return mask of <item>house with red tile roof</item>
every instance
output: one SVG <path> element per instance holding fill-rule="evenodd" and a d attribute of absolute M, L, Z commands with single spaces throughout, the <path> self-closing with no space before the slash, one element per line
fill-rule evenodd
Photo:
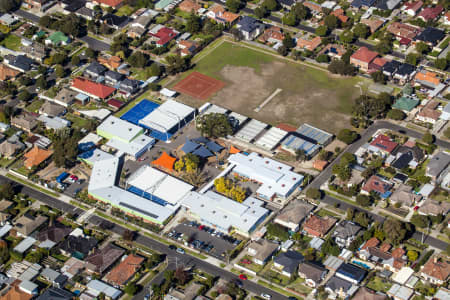
<path fill-rule="evenodd" d="M 306 49 L 310 51 L 314 51 L 321 43 L 321 38 L 317 36 L 315 36 L 315 37 L 309 34 L 305 35 L 304 35 L 297 38 L 297 44 L 296 48 L 301 49 Z"/>
<path fill-rule="evenodd" d="M 111 99 L 107 101 L 108 106 L 112 108 L 112 109 L 117 111 L 118 110 L 124 105 L 124 102 L 121 101 L 116 99 Z"/>
<path fill-rule="evenodd" d="M 317 215 L 312 215 L 304 222 L 303 226 L 303 230 L 307 232 L 307 234 L 313 236 L 317 237 L 321 237 L 325 236 L 330 229 L 334 226 L 337 221 L 336 219 L 328 216 L 323 217 L 315 216 Z"/>
<path fill-rule="evenodd" d="M 112 7 L 116 9 L 121 7 L 124 3 L 124 0 L 94 0 L 93 3 L 101 6 Z"/>
<path fill-rule="evenodd" d="M 71 89 L 80 92 L 89 96 L 96 99 L 105 99 L 112 95 L 116 90 L 115 88 L 107 86 L 103 84 L 92 81 L 82 77 L 76 77 L 72 82 Z"/>
<path fill-rule="evenodd" d="M 322 12 L 322 6 L 314 2 L 309 1 L 305 1 L 304 3 L 303 1 L 303 5 L 311 10 L 313 14 L 318 14 Z"/>
<path fill-rule="evenodd" d="M 385 21 L 386 20 L 375 17 L 373 17 L 369 19 L 361 19 L 361 21 L 360 22 L 366 25 L 370 28 L 370 32 L 373 33 L 377 31 L 385 22 Z"/>
<path fill-rule="evenodd" d="M 433 284 L 442 285 L 447 282 L 450 275 L 450 263 L 447 258 L 443 257 L 440 258 L 436 256 L 431 257 L 423 267 L 421 271 L 421 277 Z"/>
<path fill-rule="evenodd" d="M 378 57 L 377 56 L 369 65 L 369 72 L 374 72 L 382 70 L 382 68 L 387 62 L 384 58 Z"/>
<path fill-rule="evenodd" d="M 226 11 L 224 7 L 218 4 L 215 4 L 210 8 L 206 14 L 208 18 L 212 19 L 221 24 L 232 25 L 238 21 L 240 16 L 237 14 L 227 11 Z"/>
<path fill-rule="evenodd" d="M 401 11 L 406 11 L 407 14 L 411 16 L 415 16 L 420 9 L 422 8 L 423 4 L 423 2 L 421 1 L 417 1 L 413 2 L 405 2 L 401 9 L 403 10 Z"/>
<path fill-rule="evenodd" d="M 418 18 L 422 19 L 425 22 L 429 21 L 434 20 L 439 17 L 439 15 L 443 12 L 444 8 L 440 5 L 436 5 L 435 7 L 429 7 L 425 8 L 419 13 Z"/>
<path fill-rule="evenodd" d="M 344 46 L 343 45 L 335 44 L 327 44 L 319 53 L 319 55 L 324 54 L 328 55 L 330 57 L 338 59 L 342 59 L 341 58 L 346 52 L 346 50 Z"/>
<path fill-rule="evenodd" d="M 149 35 L 151 36 L 151 41 L 155 42 L 157 47 L 162 47 L 166 45 L 171 41 L 176 38 L 179 34 L 179 32 L 173 29 L 160 24 L 158 24 L 149 31 Z"/>
<path fill-rule="evenodd" d="M 346 23 L 349 19 L 350 18 L 345 15 L 345 11 L 341 8 L 339 8 L 330 13 L 332 15 L 336 16 L 341 22 L 342 23 Z"/>
<path fill-rule="evenodd" d="M 364 250 L 369 248 L 370 247 L 377 247 L 380 243 L 380 241 L 375 237 L 373 237 L 371 238 L 365 242 L 363 246 L 362 245 L 361 250 Z"/>
<path fill-rule="evenodd" d="M 284 36 L 280 27 L 275 26 L 271 26 L 265 30 L 263 34 L 262 33 L 258 39 L 258 40 L 263 43 L 274 44 L 278 43 L 282 43 Z"/>
<path fill-rule="evenodd" d="M 390 194 L 390 190 L 392 189 L 393 185 L 392 183 L 376 175 L 372 175 L 367 181 L 363 187 L 362 186 L 361 193 L 364 194 L 369 195 L 372 191 L 378 194 L 383 198 L 387 198 Z"/>
<path fill-rule="evenodd" d="M 441 81 L 439 77 L 438 73 L 430 71 L 424 69 L 416 73 L 414 80 L 414 82 L 425 86 L 428 87 L 434 88 L 438 85 L 439 85 Z"/>
<path fill-rule="evenodd" d="M 398 22 L 394 22 L 387 27 L 387 31 L 391 33 L 395 36 L 397 40 L 404 40 L 406 39 L 410 41 L 414 39 L 421 31 L 422 30 L 418 27 L 408 24 L 406 24 Z"/>
<path fill-rule="evenodd" d="M 105 280 L 106 282 L 111 284 L 114 286 L 123 287 L 133 276 L 141 267 L 143 262 L 144 262 L 144 258 L 133 254 L 130 254 L 106 275 Z"/>
<path fill-rule="evenodd" d="M 182 11 L 190 13 L 197 13 L 197 12 L 201 7 L 201 6 L 197 1 L 193 0 L 185 0 L 179 4 L 178 8 Z"/>
<path fill-rule="evenodd" d="M 369 64 L 374 61 L 374 59 L 380 55 L 376 52 L 370 50 L 366 47 L 360 47 L 350 58 L 350 63 L 357 67 L 361 70 L 367 72 L 369 69 Z"/>
<path fill-rule="evenodd" d="M 29 169 L 39 166 L 39 165 L 47 160 L 53 153 L 53 151 L 45 149 L 40 148 L 36 146 L 34 146 L 31 150 L 24 155 L 25 159 L 24 164 L 25 167 Z"/>
<path fill-rule="evenodd" d="M 372 152 L 376 152 L 374 153 L 380 152 L 384 155 L 388 155 L 389 154 L 397 148 L 398 144 L 389 138 L 388 136 L 380 134 L 370 143 L 369 147 L 369 151 Z"/>
<path fill-rule="evenodd" d="M 17 70 L 11 68 L 3 64 L 0 64 L 0 81 L 13 80 L 11 81 L 15 80 L 16 76 L 18 76 L 21 72 Z"/>
<path fill-rule="evenodd" d="M 444 18 L 444 25 L 445 25 L 449 26 L 450 24 L 450 11 L 449 11 L 445 13 Z"/>

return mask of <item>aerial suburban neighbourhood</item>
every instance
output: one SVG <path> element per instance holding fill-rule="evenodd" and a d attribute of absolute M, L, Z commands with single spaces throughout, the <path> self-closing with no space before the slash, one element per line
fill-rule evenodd
<path fill-rule="evenodd" d="M 343 299 L 366 300 L 450 300 L 450 0 L 65 0 L 0 0 L 0 300 L 95 300 L 308 300 Z"/>

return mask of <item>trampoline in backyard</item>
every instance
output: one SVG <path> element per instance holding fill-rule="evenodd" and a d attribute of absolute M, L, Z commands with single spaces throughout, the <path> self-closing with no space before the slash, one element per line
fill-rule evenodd
<path fill-rule="evenodd" d="M 157 108 L 160 106 L 156 103 L 146 99 L 144 99 L 136 105 L 123 115 L 122 114 L 121 119 L 140 126 L 139 121 L 145 117 Z"/>

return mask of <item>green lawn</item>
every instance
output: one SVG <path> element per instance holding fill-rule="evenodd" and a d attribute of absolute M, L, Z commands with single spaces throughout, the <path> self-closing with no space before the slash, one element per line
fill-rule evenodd
<path fill-rule="evenodd" d="M 118 16 L 128 16 L 134 13 L 135 9 L 128 5 L 125 5 L 120 8 L 119 9 L 115 14 Z"/>
<path fill-rule="evenodd" d="M 340 215 L 329 210 L 325 209 L 320 209 L 316 214 L 321 217 L 329 216 L 334 217 L 338 217 L 339 219 Z"/>
<path fill-rule="evenodd" d="M 383 279 L 377 276 L 374 276 L 371 281 L 367 283 L 366 287 L 376 291 L 380 291 L 384 293 L 388 291 L 391 288 L 392 284 L 392 283 L 385 279 Z"/>
<path fill-rule="evenodd" d="M 252 261 L 252 257 L 245 255 L 239 262 L 238 264 L 243 267 L 253 271 L 257 273 L 261 271 L 262 270 L 264 266 L 257 264 Z M 248 260 L 252 262 L 251 264 L 246 264 L 242 263 L 242 259 L 243 261 L 244 259 Z"/>
<path fill-rule="evenodd" d="M 181 75 L 178 79 L 183 79 L 193 71 L 196 71 L 224 82 L 226 86 L 216 94 L 211 96 L 208 101 L 245 115 L 273 125 L 280 123 L 288 123 L 297 126 L 305 122 L 336 134 L 340 129 L 348 127 L 354 98 L 360 95 L 360 89 L 355 85 L 360 84 L 364 90 L 367 84 L 368 80 L 357 77 L 349 78 L 343 78 L 329 75 L 327 71 L 283 59 L 279 56 L 272 53 L 245 45 L 218 40 L 198 54 L 194 59 L 195 66 L 192 70 Z M 182 94 L 181 98 L 186 104 L 198 107 L 205 102 Z M 282 89 L 277 95 L 258 112 L 253 111 L 277 89 Z M 178 81 L 174 81 L 169 87 L 173 87 Z"/>
<path fill-rule="evenodd" d="M 44 100 L 38 99 L 40 100 L 36 100 L 32 101 L 32 103 L 25 108 L 27 111 L 32 112 L 38 112 L 38 111 L 44 103 Z"/>
<path fill-rule="evenodd" d="M 287 286 L 291 281 L 291 278 L 285 276 L 278 272 L 273 269 L 272 270 L 273 264 L 273 262 L 269 262 L 271 263 L 267 263 L 263 270 L 260 272 L 260 276 L 261 276 L 267 280 L 278 284 L 283 286 Z"/>
<path fill-rule="evenodd" d="M 309 287 L 308 287 L 304 284 L 305 280 L 302 278 L 297 278 L 294 282 L 289 285 L 288 288 L 289 288 L 303 294 L 308 294 L 313 290 Z"/>
<path fill-rule="evenodd" d="M 274 291 L 289 297 L 294 297 L 299 300 L 303 300 L 303 298 L 299 296 L 289 292 L 285 289 L 279 288 L 268 283 L 262 280 L 258 280 L 257 282 L 258 284 L 266 287 Z"/>
<path fill-rule="evenodd" d="M 85 128 L 88 122 L 89 122 L 88 119 L 82 118 L 73 114 L 70 113 L 66 115 L 65 118 L 71 122 L 73 127 L 81 129 L 81 128 Z"/>
<path fill-rule="evenodd" d="M 10 34 L 4 38 L 3 41 L 0 42 L 0 45 L 12 50 L 17 51 L 20 49 L 21 43 L 21 38 L 15 35 L 11 34 Z"/>
<path fill-rule="evenodd" d="M 8 174 L 5 176 L 15 181 L 30 187 L 37 190 L 41 192 L 49 195 L 53 197 L 59 197 L 59 194 L 54 192 L 48 191 L 48 190 L 31 183 L 18 177 L 11 174 Z"/>

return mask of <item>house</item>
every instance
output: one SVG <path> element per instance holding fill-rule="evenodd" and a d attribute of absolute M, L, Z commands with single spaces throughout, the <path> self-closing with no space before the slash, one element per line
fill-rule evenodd
<path fill-rule="evenodd" d="M 422 197 L 423 196 L 414 193 L 412 187 L 408 185 L 403 184 L 399 184 L 401 185 L 393 192 L 389 199 L 391 203 L 398 203 L 402 206 L 410 207 L 421 201 Z"/>
<path fill-rule="evenodd" d="M 15 69 L 9 67 L 4 64 L 0 64 L 0 79 L 1 81 L 5 81 L 9 80 L 14 81 L 15 79 L 21 72 Z"/>
<path fill-rule="evenodd" d="M 90 21 L 94 20 L 97 14 L 98 13 L 94 10 L 84 6 L 74 12 L 77 16 L 81 17 Z"/>
<path fill-rule="evenodd" d="M 296 1 L 294 0 L 280 0 L 278 1 L 280 5 L 284 8 L 288 10 L 292 10 L 291 9 L 296 3 Z"/>
<path fill-rule="evenodd" d="M 124 27 L 125 27 L 129 20 L 130 19 L 126 16 L 118 16 L 115 14 L 107 13 L 101 17 L 102 22 L 105 24 L 106 24 L 116 30 L 118 30 Z"/>
<path fill-rule="evenodd" d="M 343 263 L 338 269 L 336 272 L 335 276 L 350 282 L 354 284 L 358 284 L 359 283 L 363 280 L 367 273 L 368 272 L 352 264 L 347 263 Z"/>
<path fill-rule="evenodd" d="M 203 285 L 197 282 L 192 282 L 182 289 L 174 288 L 169 289 L 169 293 L 164 296 L 164 300 L 175 300 L 179 299 L 188 300 L 194 300 L 201 290 L 203 286 Z"/>
<path fill-rule="evenodd" d="M 193 41 L 183 40 L 182 40 L 178 42 L 178 47 L 180 51 L 180 55 L 183 57 L 185 56 L 194 55 L 197 51 L 199 47 L 197 43 Z"/>
<path fill-rule="evenodd" d="M 385 156 L 389 154 L 395 150 L 397 148 L 398 144 L 385 135 L 379 134 L 372 141 L 369 145 L 369 146 L 368 150 L 373 153 L 379 153 L 383 156 Z"/>
<path fill-rule="evenodd" d="M 346 23 L 349 19 L 349 17 L 345 15 L 345 11 L 341 8 L 339 8 L 334 10 L 329 14 L 335 16 L 339 19 L 341 23 Z"/>
<path fill-rule="evenodd" d="M 207 17 L 214 20 L 219 23 L 225 25 L 230 26 L 234 25 L 239 18 L 239 14 L 236 14 L 225 10 L 223 6 L 216 4 L 210 8 L 206 14 Z"/>
<path fill-rule="evenodd" d="M 68 107 L 74 102 L 74 98 L 75 98 L 77 94 L 78 93 L 68 88 L 62 88 L 54 98 L 49 98 L 48 100 L 65 107 L 67 108 Z"/>
<path fill-rule="evenodd" d="M 389 157 L 395 160 L 390 165 L 394 168 L 400 170 L 409 167 L 414 169 L 422 162 L 425 157 L 423 150 L 418 147 L 415 142 L 411 141 L 411 146 L 406 146 L 406 144 L 401 146 L 395 150 L 395 154 Z"/>
<path fill-rule="evenodd" d="M 377 247 L 380 243 L 380 241 L 375 237 L 373 237 L 371 238 L 365 242 L 361 248 L 361 250 L 365 250 L 372 247 Z"/>
<path fill-rule="evenodd" d="M 306 283 L 309 287 L 314 288 L 318 286 L 326 276 L 328 272 L 325 268 L 314 263 L 306 262 L 299 264 L 298 271 L 299 277 L 304 278 Z"/>
<path fill-rule="evenodd" d="M 122 61 L 120 57 L 116 56 L 99 56 L 97 60 L 98 60 L 99 63 L 105 66 L 109 69 L 113 69 L 114 70 L 118 68 L 122 63 Z"/>
<path fill-rule="evenodd" d="M 127 32 L 128 36 L 132 37 L 133 38 L 138 38 L 145 34 L 150 23 L 153 18 L 151 15 L 142 15 L 137 18 L 136 18 L 134 22 L 131 23 L 130 28 Z"/>
<path fill-rule="evenodd" d="M 427 7 L 422 10 L 418 15 L 417 18 L 421 19 L 425 22 L 431 21 L 434 20 L 440 16 L 444 9 L 441 5 L 437 5 L 434 7 Z"/>
<path fill-rule="evenodd" d="M 60 244 L 60 249 L 63 255 L 70 256 L 74 256 L 83 259 L 93 248 L 97 246 L 97 241 L 95 238 L 79 236 L 70 235 Z"/>
<path fill-rule="evenodd" d="M 59 288 L 63 287 L 67 281 L 68 277 L 64 275 L 63 275 L 59 272 L 52 269 L 48 267 L 47 267 L 41 272 L 40 276 L 46 280 L 48 282 L 52 284 L 52 286 Z"/>
<path fill-rule="evenodd" d="M 10 26 L 18 22 L 18 19 L 14 16 L 10 14 L 6 13 L 5 13 L 0 16 L 0 24 L 7 26 Z"/>
<path fill-rule="evenodd" d="M 115 287 L 122 287 L 126 285 L 126 284 L 141 267 L 143 262 L 144 262 L 144 258 L 133 254 L 127 256 L 115 267 L 106 275 L 105 280 L 106 282 L 111 284 Z"/>
<path fill-rule="evenodd" d="M 69 300 L 73 299 L 74 295 L 70 292 L 64 289 L 56 287 L 51 287 L 44 291 L 45 292 L 39 296 L 36 300 Z"/>
<path fill-rule="evenodd" d="M 27 56 L 37 61 L 42 62 L 47 55 L 47 48 L 43 45 L 36 42 L 35 42 L 30 45 L 25 45 L 21 46 L 20 50 Z"/>
<path fill-rule="evenodd" d="M 328 165 L 328 161 L 322 160 L 316 159 L 318 160 L 314 160 L 313 164 L 313 168 L 320 171 L 323 171 L 326 167 Z"/>
<path fill-rule="evenodd" d="M 115 9 L 117 9 L 121 7 L 123 5 L 124 1 L 125 0 L 94 0 L 93 2 L 94 4 L 106 7 L 111 7 Z"/>
<path fill-rule="evenodd" d="M 61 269 L 62 273 L 69 278 L 72 278 L 77 275 L 83 270 L 85 265 L 84 261 L 78 259 L 74 257 L 71 257 L 66 261 Z"/>
<path fill-rule="evenodd" d="M 405 286 L 400 285 L 396 283 L 395 284 L 391 286 L 391 288 L 387 291 L 387 295 L 390 297 L 395 300 L 407 300 L 411 299 L 414 294 L 414 290 Z"/>
<path fill-rule="evenodd" d="M 123 108 L 124 102 L 121 101 L 116 99 L 111 99 L 107 101 L 108 106 L 111 108 L 116 111 L 120 109 L 122 106 Z"/>
<path fill-rule="evenodd" d="M 314 51 L 321 43 L 321 37 L 310 35 L 312 34 L 306 34 L 308 35 L 304 35 L 297 37 L 297 41 L 296 48 L 301 49 L 305 49 L 310 51 Z"/>
<path fill-rule="evenodd" d="M 439 177 L 441 174 L 447 167 L 450 163 L 450 154 L 442 151 L 436 154 L 432 157 L 431 158 L 426 168 L 426 172 L 425 175 L 431 177 L 433 182 L 437 182 L 439 181 Z"/>
<path fill-rule="evenodd" d="M 125 76 L 123 74 L 113 71 L 109 70 L 104 73 L 104 76 L 106 84 L 113 86 L 114 86 L 124 79 Z"/>
<path fill-rule="evenodd" d="M 257 36 L 261 34 L 264 28 L 264 25 L 258 20 L 248 16 L 242 16 L 242 17 L 237 24 L 236 28 L 237 28 L 242 35 L 245 40 L 252 40 L 256 38 Z"/>
<path fill-rule="evenodd" d="M 419 0 L 420 1 L 410 2 L 406 2 L 401 9 L 411 16 L 415 16 L 420 9 L 422 8 L 423 4 L 423 2 Z"/>
<path fill-rule="evenodd" d="M 376 7 L 379 9 L 384 10 L 392 10 L 398 6 L 402 0 L 379 0 L 377 3 Z"/>
<path fill-rule="evenodd" d="M 339 59 L 343 58 L 342 57 L 346 52 L 346 50 L 344 46 L 343 45 L 335 44 L 327 44 L 319 53 L 319 55 L 325 54 L 332 58 Z"/>
<path fill-rule="evenodd" d="M 306 7 L 310 10 L 312 14 L 316 15 L 321 13 L 322 12 L 322 8 L 321 5 L 314 2 L 308 1 L 304 1 L 303 4 Z"/>
<path fill-rule="evenodd" d="M 350 58 L 350 63 L 359 68 L 363 71 L 367 72 L 369 69 L 369 65 L 377 56 L 378 58 L 378 53 L 373 51 L 371 51 L 366 47 L 360 47 Z"/>
<path fill-rule="evenodd" d="M 86 299 L 90 299 L 97 298 L 100 294 L 104 294 L 106 297 L 106 299 L 110 299 L 115 300 L 119 298 L 122 293 L 121 291 L 115 288 L 114 288 L 107 284 L 102 281 L 94 279 L 94 280 L 89 281 L 87 285 L 86 284 L 87 289 L 84 293 L 88 294 L 87 295 Z M 83 299 L 83 295 L 79 298 Z"/>
<path fill-rule="evenodd" d="M 48 218 L 44 216 L 39 215 L 35 217 L 27 213 L 15 220 L 14 225 L 14 229 L 16 233 L 16 235 L 24 237 L 28 236 L 31 234 L 36 230 L 37 230 L 46 222 Z"/>
<path fill-rule="evenodd" d="M 269 26 L 257 40 L 263 43 L 273 44 L 282 43 L 284 38 L 284 34 L 282 32 L 281 28 L 276 26 Z"/>
<path fill-rule="evenodd" d="M 428 27 L 420 33 L 416 38 L 417 41 L 421 41 L 431 46 L 435 46 L 439 42 L 445 37 L 445 33 L 443 30 L 437 29 L 433 27 Z"/>
<path fill-rule="evenodd" d="M 30 114 L 22 114 L 11 118 L 11 125 L 30 133 L 38 124 L 36 117 Z"/>
<path fill-rule="evenodd" d="M 325 286 L 325 291 L 334 296 L 335 294 L 338 298 L 339 297 L 344 299 L 352 295 L 352 288 L 353 287 L 352 283 L 348 281 L 338 277 L 334 274 L 327 282 Z"/>
<path fill-rule="evenodd" d="M 363 187 L 362 186 L 361 193 L 364 194 L 368 195 L 372 192 L 374 192 L 378 194 L 383 198 L 388 198 L 391 194 L 390 190 L 392 189 L 393 185 L 391 182 L 376 175 L 372 175 L 367 181 Z"/>
<path fill-rule="evenodd" d="M 124 80 L 120 82 L 119 90 L 126 93 L 128 96 L 133 94 L 137 92 L 139 90 L 140 86 L 140 85 L 139 81 L 133 79 L 125 78 Z"/>
<path fill-rule="evenodd" d="M 66 107 L 59 105 L 58 104 L 46 101 L 41 107 L 39 110 L 39 114 L 42 114 L 46 116 L 56 117 L 64 115 L 67 112 Z"/>
<path fill-rule="evenodd" d="M 72 230 L 71 227 L 67 227 L 59 223 L 55 224 L 45 228 L 38 233 L 37 238 L 41 243 L 50 243 L 57 244 L 63 240 L 63 239 L 69 235 Z"/>
<path fill-rule="evenodd" d="M 312 215 L 304 222 L 303 226 L 303 230 L 309 235 L 317 237 L 322 237 L 333 227 L 337 220 L 334 218 L 327 216 L 323 217 L 315 216 L 317 215 Z"/>
<path fill-rule="evenodd" d="M 160 24 L 159 24 L 149 30 L 149 34 L 151 37 L 151 42 L 155 42 L 157 47 L 162 47 L 167 45 L 170 41 L 174 39 L 178 36 L 179 32 L 171 28 L 166 27 Z"/>
<path fill-rule="evenodd" d="M 446 215 L 450 209 L 450 203 L 445 201 L 440 203 L 440 202 L 431 199 L 427 199 L 420 207 L 418 211 L 420 215 L 427 215 L 431 216 Z"/>
<path fill-rule="evenodd" d="M 190 13 L 196 13 L 202 6 L 195 0 L 185 0 L 179 4 L 178 8 L 182 11 Z"/>
<path fill-rule="evenodd" d="M 369 65 L 369 72 L 372 72 L 381 71 L 383 67 L 387 62 L 384 58 L 378 57 L 376 57 Z"/>
<path fill-rule="evenodd" d="M 441 82 L 440 78 L 438 73 L 430 71 L 424 69 L 420 71 L 415 75 L 414 82 L 422 85 L 428 88 L 436 88 Z"/>
<path fill-rule="evenodd" d="M 384 65 L 382 69 L 384 75 L 388 76 L 389 78 L 393 78 L 393 77 L 396 73 L 401 65 L 403 65 L 399 62 L 394 60 L 391 60 Z"/>
<path fill-rule="evenodd" d="M 442 113 L 440 117 L 443 120 L 449 121 L 450 119 L 450 103 L 448 103 L 444 108 L 442 111 Z"/>
<path fill-rule="evenodd" d="M 314 205 L 308 203 L 304 201 L 296 200 L 297 201 L 292 201 L 278 214 L 274 220 L 274 223 L 278 224 L 287 228 L 292 232 L 298 232 L 300 225 L 303 221 L 310 213 L 314 209 Z"/>
<path fill-rule="evenodd" d="M 85 259 L 86 263 L 86 270 L 92 273 L 101 274 L 104 272 L 122 256 L 125 252 L 125 250 L 114 245 L 110 243 L 100 250 L 94 250 L 94 252 Z"/>
<path fill-rule="evenodd" d="M 10 159 L 16 156 L 14 155 L 25 148 L 25 146 L 23 143 L 19 142 L 13 142 L 6 140 L 0 144 L 0 153 L 3 158 Z"/>
<path fill-rule="evenodd" d="M 387 300 L 387 296 L 384 294 L 380 292 L 376 292 L 365 287 L 360 287 L 357 292 L 353 297 L 352 300 Z"/>
<path fill-rule="evenodd" d="M 279 248 L 279 245 L 273 242 L 263 239 L 259 239 L 261 240 L 251 242 L 248 247 L 247 249 L 248 255 L 252 256 L 253 260 L 253 262 L 260 265 L 264 265 L 272 256 Z"/>
<path fill-rule="evenodd" d="M 413 78 L 416 72 L 416 67 L 410 64 L 404 63 L 402 64 L 400 64 L 393 77 L 396 79 L 398 79 L 400 84 L 402 85 L 404 84 Z"/>
<path fill-rule="evenodd" d="M 5 289 L 2 295 L 0 295 L 0 300 L 31 300 L 35 295 L 32 294 L 27 292 L 20 288 L 20 285 L 22 281 L 18 280 L 15 280 L 9 287 L 5 288 Z"/>
<path fill-rule="evenodd" d="M 333 236 L 336 242 L 341 248 L 345 247 L 349 247 L 351 243 L 356 237 L 361 230 L 363 228 L 358 225 L 350 221 L 345 220 L 343 221 L 342 221 L 337 224 L 332 236 Z"/>
<path fill-rule="evenodd" d="M 450 12 L 446 12 L 444 16 L 444 25 L 449 26 L 450 24 Z"/>
<path fill-rule="evenodd" d="M 57 46 L 62 45 L 66 45 L 70 43 L 71 42 L 70 38 L 60 31 L 56 31 L 50 35 L 46 38 L 45 43 L 47 45 Z"/>
<path fill-rule="evenodd" d="M 85 94 L 95 99 L 106 99 L 114 93 L 116 89 L 112 87 L 107 86 L 81 77 L 75 77 L 72 81 L 71 89 Z"/>
<path fill-rule="evenodd" d="M 108 69 L 98 62 L 96 61 L 95 61 L 91 63 L 84 71 L 85 74 L 95 79 L 96 78 L 103 75 Z"/>
<path fill-rule="evenodd" d="M 420 101 L 417 97 L 407 96 L 403 96 L 395 100 L 395 102 L 392 107 L 396 109 L 401 110 L 406 113 L 408 113 L 412 111 L 418 104 L 419 106 Z"/>
<path fill-rule="evenodd" d="M 4 63 L 8 65 L 9 67 L 19 71 L 22 72 L 27 72 L 33 69 L 33 68 L 36 64 L 36 62 L 30 58 L 24 55 L 21 55 L 13 56 L 8 55 L 4 57 Z"/>
<path fill-rule="evenodd" d="M 363 19 L 360 20 L 360 22 L 368 26 L 372 34 L 376 32 L 385 22 L 385 21 L 386 20 L 374 17 L 373 18 Z"/>
<path fill-rule="evenodd" d="M 281 253 L 273 259 L 273 268 L 281 273 L 281 274 L 290 278 L 297 270 L 298 267 L 300 263 L 304 261 L 304 259 L 303 255 L 298 252 L 294 251 L 287 251 Z"/>
<path fill-rule="evenodd" d="M 24 166 L 29 169 L 32 169 L 33 167 L 37 167 L 49 159 L 53 152 L 52 150 L 43 149 L 36 146 L 34 146 L 29 152 L 25 153 L 24 158 L 25 156 Z"/>

